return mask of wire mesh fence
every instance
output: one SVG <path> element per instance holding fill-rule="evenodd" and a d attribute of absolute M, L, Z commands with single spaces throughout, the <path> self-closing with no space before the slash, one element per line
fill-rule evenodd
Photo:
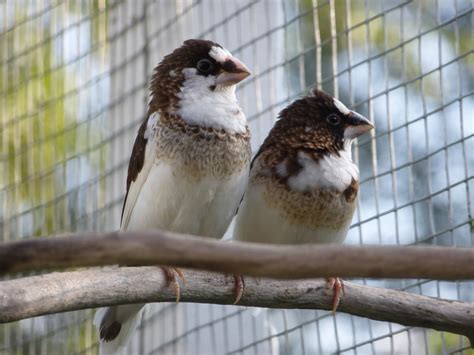
<path fill-rule="evenodd" d="M 83 230 L 117 230 L 125 190 L 126 166 L 139 122 L 144 116 L 148 99 L 147 84 L 156 62 L 188 38 L 210 38 L 222 44 L 252 69 L 254 75 L 240 85 L 237 95 L 250 123 L 253 150 L 257 149 L 274 122 L 280 109 L 315 85 L 331 93 L 375 122 L 376 130 L 370 136 L 360 139 L 353 152 L 362 174 L 359 206 L 347 239 L 348 244 L 425 244 L 474 247 L 473 219 L 474 163 L 474 66 L 473 8 L 471 0 L 436 1 L 304 0 L 219 1 L 215 0 L 17 1 L 0 1 L 0 126 L 0 241 Z M 151 305 L 127 351 L 132 354 L 320 354 L 331 353 L 356 354 L 471 354 L 467 339 L 451 334 L 373 321 L 339 313 L 335 315 L 322 311 L 273 310 L 215 305 Z M 35 318 L 0 326 L 0 354 L 98 353 L 97 339 L 90 310 Z M 358 280 L 363 283 L 456 300 L 474 301 L 474 283 L 424 280 Z"/>

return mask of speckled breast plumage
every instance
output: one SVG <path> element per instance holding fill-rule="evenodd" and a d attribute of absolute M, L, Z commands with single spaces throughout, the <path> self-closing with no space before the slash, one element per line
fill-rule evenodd
<path fill-rule="evenodd" d="M 327 228 L 337 230 L 349 225 L 357 204 L 358 182 L 353 180 L 350 186 L 343 191 L 339 191 L 332 189 L 323 189 L 315 188 L 309 191 L 302 191 L 292 190 L 287 184 L 276 177 L 275 175 L 269 174 L 269 170 L 261 165 L 261 160 L 259 157 L 254 163 L 250 177 L 250 184 L 264 187 L 263 195 L 268 207 L 277 210 L 288 223 L 309 228 Z"/>
<path fill-rule="evenodd" d="M 249 166 L 251 157 L 250 134 L 249 129 L 243 134 L 235 133 L 231 134 L 223 130 L 188 125 L 178 118 L 172 117 L 164 117 L 157 126 L 154 141 L 156 149 L 156 160 L 172 162 L 173 166 L 190 177 L 198 179 L 207 176 L 220 179 L 235 175 Z"/>

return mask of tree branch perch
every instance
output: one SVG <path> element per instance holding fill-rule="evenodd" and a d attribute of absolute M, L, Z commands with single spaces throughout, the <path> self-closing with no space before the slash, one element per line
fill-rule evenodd
<path fill-rule="evenodd" d="M 41 315 L 117 304 L 149 302 L 172 302 L 176 299 L 174 292 L 166 286 L 162 269 L 155 267 L 108 267 L 108 268 L 48 274 L 0 282 L 0 323 L 9 322 Z M 337 311 L 382 321 L 394 322 L 404 325 L 430 328 L 465 335 L 474 345 L 474 304 L 463 302 L 442 300 L 401 291 L 372 287 L 345 282 L 346 292 Z M 258 284 L 251 278 L 247 278 L 245 293 L 240 305 L 273 308 L 298 309 L 319 309 L 330 310 L 332 302 L 332 293 L 325 288 L 325 282 L 320 280 L 280 281 L 263 278 Z M 232 283 L 226 284 L 223 274 L 189 270 L 184 270 L 188 283 L 181 290 L 182 302 L 225 304 L 232 304 L 234 299 Z"/>
<path fill-rule="evenodd" d="M 149 232 L 123 232 L 78 234 L 71 236 L 43 238 L 0 244 L 0 273 L 31 271 L 83 266 L 126 265 L 169 265 L 230 273 L 239 273 L 243 275 L 289 279 L 336 276 L 343 277 L 401 278 L 460 279 L 474 279 L 474 249 L 425 246 L 367 246 L 325 245 L 283 246 L 246 243 L 229 243 L 205 238 L 158 231 Z"/>

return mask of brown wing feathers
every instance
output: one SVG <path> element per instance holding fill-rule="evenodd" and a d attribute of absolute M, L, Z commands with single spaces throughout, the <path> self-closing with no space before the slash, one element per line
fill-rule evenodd
<path fill-rule="evenodd" d="M 122 223 L 125 206 L 127 199 L 130 187 L 132 182 L 135 181 L 139 173 L 142 169 L 144 164 L 146 144 L 147 144 L 147 139 L 144 137 L 147 126 L 148 116 L 143 122 L 140 127 L 137 134 L 132 151 L 128 168 L 127 180 L 126 185 L 126 192 L 122 208 L 121 223 Z"/>

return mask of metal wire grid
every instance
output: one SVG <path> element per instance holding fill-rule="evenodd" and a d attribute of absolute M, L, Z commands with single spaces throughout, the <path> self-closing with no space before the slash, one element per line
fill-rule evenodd
<path fill-rule="evenodd" d="M 188 37 L 215 38 L 253 69 L 254 75 L 239 87 L 240 100 L 247 113 L 253 135 L 254 150 L 261 143 L 281 107 L 316 84 L 375 120 L 377 131 L 359 142 L 353 154 L 361 169 L 361 200 L 347 243 L 422 244 L 473 246 L 472 213 L 474 130 L 472 118 L 473 97 L 472 64 L 472 4 L 468 1 L 276 1 L 115 1 L 0 2 L 2 139 L 0 200 L 3 206 L 0 223 L 3 240 L 75 230 L 110 230 L 118 228 L 126 165 L 138 122 L 142 119 L 147 99 L 146 85 L 154 63 Z M 454 335 L 372 321 L 342 314 L 334 317 L 323 311 L 268 310 L 225 306 L 180 304 L 152 306 L 131 345 L 129 353 L 244 353 L 267 354 L 332 353 L 469 353 L 467 340 Z M 0 353 L 96 353 L 96 335 L 90 323 L 90 311 L 32 319 L 2 327 Z M 424 280 L 359 281 L 433 296 L 473 301 L 473 282 L 452 283 Z M 41 79 L 56 80 L 51 93 L 43 94 Z M 51 152 L 40 147 L 57 146 L 63 139 L 72 146 Z M 24 94 L 27 110 L 11 102 Z M 38 122 L 53 121 L 58 129 L 43 129 Z M 42 52 L 54 43 L 51 62 Z M 41 165 L 41 157 L 46 156 L 53 163 Z M 50 106 L 61 105 L 51 115 Z"/>

